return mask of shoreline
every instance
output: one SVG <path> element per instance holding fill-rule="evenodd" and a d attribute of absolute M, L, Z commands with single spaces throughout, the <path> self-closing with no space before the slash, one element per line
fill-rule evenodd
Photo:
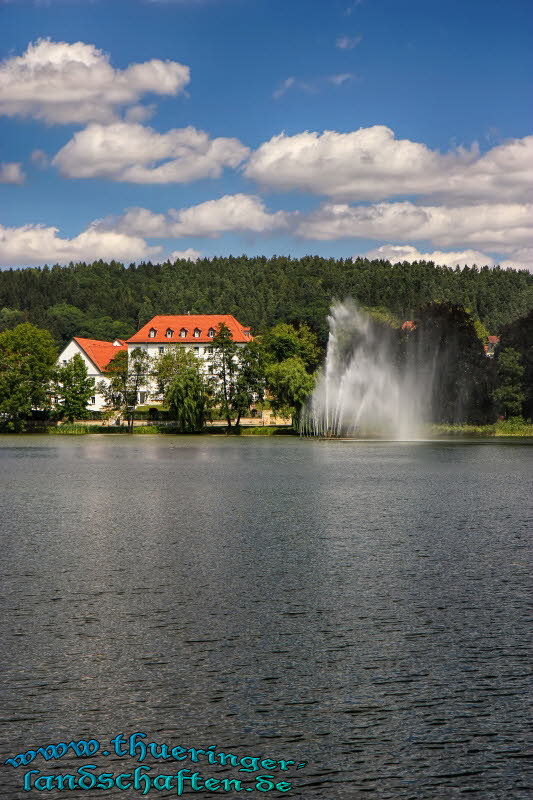
<path fill-rule="evenodd" d="M 533 424 L 501 422 L 490 425 L 479 426 L 469 425 L 432 425 L 421 431 L 418 437 L 410 439 L 398 439 L 390 437 L 370 436 L 341 436 L 337 437 L 317 436 L 303 436 L 296 430 L 289 426 L 240 427 L 228 429 L 222 426 L 208 427 L 200 431 L 183 433 L 170 426 L 150 425 L 136 425 L 131 432 L 125 427 L 93 425 L 80 422 L 58 426 L 33 426 L 21 431 L 0 431 L 0 435 L 14 436 L 20 435 L 73 436 L 97 435 L 114 436 L 142 435 L 163 436 L 217 436 L 234 437 L 251 436 L 255 437 L 288 436 L 322 441 L 389 442 L 421 443 L 426 442 L 478 440 L 491 441 L 509 439 L 533 439 Z"/>

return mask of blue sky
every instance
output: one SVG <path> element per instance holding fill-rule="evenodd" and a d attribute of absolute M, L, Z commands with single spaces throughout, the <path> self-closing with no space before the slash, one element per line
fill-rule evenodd
<path fill-rule="evenodd" d="M 349 256 L 364 254 L 400 260 L 430 257 L 441 263 L 496 263 L 533 269 L 533 142 L 531 99 L 533 4 L 525 0 L 255 0 L 0 0 L 0 267 L 107 258 L 125 261 L 221 255 L 232 253 Z"/>

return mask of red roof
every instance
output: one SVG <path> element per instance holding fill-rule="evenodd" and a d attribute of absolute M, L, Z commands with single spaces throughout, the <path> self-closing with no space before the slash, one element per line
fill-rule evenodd
<path fill-rule="evenodd" d="M 128 340 L 128 344 L 153 342 L 158 343 L 168 342 L 181 343 L 190 343 L 195 342 L 206 343 L 212 341 L 213 336 L 209 336 L 210 329 L 216 334 L 221 323 L 225 324 L 229 329 L 235 342 L 244 343 L 252 339 L 249 328 L 240 324 L 232 315 L 192 315 L 168 315 L 156 316 Z M 179 335 L 183 329 L 186 335 Z M 153 336 L 149 335 L 150 331 L 154 331 Z M 194 335 L 195 330 L 198 331 L 198 336 Z M 167 335 L 167 331 L 171 332 L 171 335 Z"/>
<path fill-rule="evenodd" d="M 492 344 L 498 344 L 499 342 L 499 336 L 494 335 L 490 335 L 486 338 L 488 338 L 488 342 Z"/>
<path fill-rule="evenodd" d="M 91 361 L 97 366 L 100 371 L 104 371 L 112 359 L 121 351 L 127 351 L 127 345 L 125 344 L 118 346 L 108 341 L 90 339 L 78 337 L 74 337 L 74 341 L 78 344 Z"/>
<path fill-rule="evenodd" d="M 408 331 L 412 330 L 416 327 L 415 326 L 414 322 L 410 320 L 407 320 L 402 324 L 401 329 L 404 330 L 408 330 Z"/>

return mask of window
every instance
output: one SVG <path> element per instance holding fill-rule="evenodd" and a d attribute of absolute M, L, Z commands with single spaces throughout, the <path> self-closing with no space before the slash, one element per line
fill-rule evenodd
<path fill-rule="evenodd" d="M 200 350 L 200 348 L 196 346 L 194 348 L 194 352 L 197 354 L 199 354 Z"/>
<path fill-rule="evenodd" d="M 146 392 L 142 391 L 140 391 L 138 396 L 139 398 L 139 402 L 140 404 L 144 404 L 146 399 Z"/>
<path fill-rule="evenodd" d="M 159 349 L 158 347 L 159 353 L 163 354 L 164 352 L 164 348 L 165 350 L 164 346 L 160 346 Z"/>
<path fill-rule="evenodd" d="M 63 362 L 64 366 L 65 365 L 67 364 L 67 360 L 64 359 Z"/>
<path fill-rule="evenodd" d="M 185 338 L 187 335 L 187 329 L 183 328 L 180 331 L 180 336 L 181 338 Z"/>
<path fill-rule="evenodd" d="M 213 328 L 210 328 L 208 331 L 208 337 L 213 338 L 215 334 L 215 332 Z"/>
<path fill-rule="evenodd" d="M 208 372 L 209 374 L 213 374 L 213 366 L 209 366 L 208 368 Z"/>
<path fill-rule="evenodd" d="M 168 328 L 166 331 L 166 337 L 168 338 L 172 338 L 173 334 L 174 333 L 172 329 Z"/>
<path fill-rule="evenodd" d="M 152 328 L 149 331 L 149 338 L 155 338 L 156 334 L 156 329 Z"/>
<path fill-rule="evenodd" d="M 205 350 L 206 353 L 211 354 L 213 353 L 213 347 L 209 346 L 210 347 L 206 347 Z"/>
<path fill-rule="evenodd" d="M 196 328 L 194 330 L 194 338 L 199 338 L 200 336 L 200 329 Z"/>
<path fill-rule="evenodd" d="M 90 399 L 90 404 L 94 405 L 95 403 L 96 405 L 96 397 L 94 396 L 93 395 Z"/>

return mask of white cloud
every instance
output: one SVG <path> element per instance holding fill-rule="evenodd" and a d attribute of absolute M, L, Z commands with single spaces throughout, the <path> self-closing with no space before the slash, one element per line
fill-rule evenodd
<path fill-rule="evenodd" d="M 272 95 L 274 99 L 278 99 L 283 96 L 287 90 L 295 85 L 296 81 L 294 76 L 290 76 L 282 82 L 278 88 L 274 91 Z"/>
<path fill-rule="evenodd" d="M 304 238 L 331 240 L 343 238 L 364 238 L 396 242 L 429 241 L 438 246 L 445 247 L 472 245 L 483 249 L 505 252 L 509 249 L 529 245 L 533 238 L 533 203 L 514 203 L 482 204 L 456 207 L 436 206 L 418 206 L 409 202 L 354 206 L 327 203 L 302 219 L 297 228 L 298 235 Z"/>
<path fill-rule="evenodd" d="M 36 149 L 32 151 L 30 158 L 32 162 L 37 166 L 42 169 L 46 168 L 49 164 L 49 160 L 48 156 L 44 150 L 40 149 Z"/>
<path fill-rule="evenodd" d="M 336 86 L 340 86 L 345 83 L 349 82 L 355 78 L 355 75 L 352 73 L 340 73 L 329 76 L 327 80 L 331 83 Z"/>
<path fill-rule="evenodd" d="M 154 59 L 141 63 L 133 63 L 123 70 L 113 68 L 109 62 L 109 56 L 91 44 L 80 42 L 70 43 L 39 39 L 20 56 L 8 58 L 0 63 L 0 114 L 11 116 L 29 116 L 51 123 L 85 123 L 91 121 L 107 122 L 114 119 L 116 110 L 137 103 L 140 97 L 148 93 L 175 96 L 190 82 L 189 68 L 177 62 Z"/>
<path fill-rule="evenodd" d="M 349 16 L 352 14 L 356 7 L 362 4 L 363 0 L 355 0 L 352 4 L 345 9 L 344 14 L 345 16 Z"/>
<path fill-rule="evenodd" d="M 201 255 L 200 251 L 196 250 L 192 248 L 188 248 L 182 251 L 176 250 L 170 253 L 168 259 L 172 262 L 178 260 L 183 260 L 197 261 Z"/>
<path fill-rule="evenodd" d="M 336 48 L 343 50 L 350 50 L 355 48 L 362 40 L 362 35 L 350 37 L 346 35 L 342 35 L 337 38 L 336 43 Z"/>
<path fill-rule="evenodd" d="M 67 263 L 71 261 L 91 261 L 101 258 L 105 260 L 133 261 L 146 259 L 159 254 L 163 248 L 149 246 L 141 237 L 114 231 L 101 230 L 93 225 L 72 239 L 58 237 L 58 228 L 29 224 L 19 227 L 5 227 L 0 225 L 0 263 L 7 266 L 41 265 L 45 263 Z"/>
<path fill-rule="evenodd" d="M 209 138 L 208 134 L 191 127 L 171 130 L 161 134 L 151 128 L 129 122 L 119 122 L 109 125 L 94 123 L 76 134 L 55 156 L 53 163 L 65 176 L 80 178 L 103 177 L 116 181 L 139 183 L 183 183 L 205 178 L 218 178 L 225 167 L 237 167 L 248 155 L 249 149 L 235 138 Z"/>
<path fill-rule="evenodd" d="M 494 266 L 494 259 L 482 252 L 468 249 L 463 251 L 434 251 L 425 253 L 410 245 L 384 245 L 357 255 L 353 259 L 358 257 L 387 260 L 392 263 L 422 261 L 432 261 L 436 264 L 453 267 L 466 265 L 489 266 Z"/>
<path fill-rule="evenodd" d="M 500 265 L 505 268 L 525 269 L 533 272 L 533 246 L 531 247 L 518 248 L 513 251 L 511 257 L 500 262 Z"/>
<path fill-rule="evenodd" d="M 121 218 L 103 220 L 98 224 L 104 229 L 110 229 L 125 233 L 157 238 L 180 238 L 188 236 L 202 236 L 214 238 L 228 232 L 263 234 L 287 228 L 291 215 L 282 211 L 270 213 L 258 197 L 241 194 L 235 194 L 204 202 L 200 204 L 179 210 L 171 209 L 165 214 L 152 212 L 143 208 L 134 208 L 127 210 Z"/>
<path fill-rule="evenodd" d="M 244 174 L 264 186 L 278 191 L 299 190 L 327 196 L 340 201 L 380 200 L 388 197 L 417 195 L 468 200 L 476 199 L 517 200 L 533 196 L 533 136 L 513 140 L 493 148 L 481 156 L 476 146 L 468 150 L 460 147 L 444 155 L 417 142 L 396 139 L 392 130 L 381 124 L 348 133 L 329 131 L 323 133 L 303 132 L 292 136 L 278 135 L 263 144 L 251 155 Z"/>
<path fill-rule="evenodd" d="M 19 162 L 0 162 L 0 184 L 22 184 L 25 180 L 25 175 Z"/>
<path fill-rule="evenodd" d="M 356 76 L 352 73 L 340 73 L 320 77 L 305 81 L 297 79 L 293 76 L 289 77 L 283 81 L 277 89 L 273 92 L 272 96 L 275 100 L 281 98 L 288 90 L 292 89 L 313 94 L 318 93 L 329 85 L 340 86 L 353 80 Z"/>

